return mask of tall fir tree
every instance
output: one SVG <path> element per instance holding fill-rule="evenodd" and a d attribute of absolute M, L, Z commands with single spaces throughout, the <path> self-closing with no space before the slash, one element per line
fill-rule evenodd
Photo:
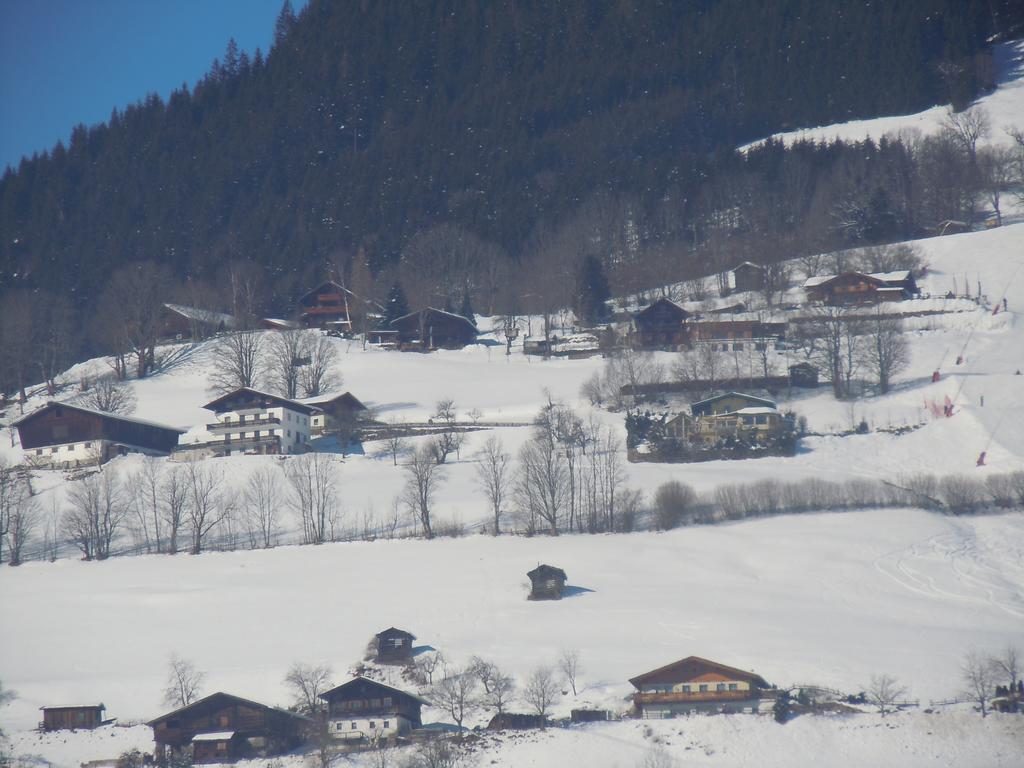
<path fill-rule="evenodd" d="M 602 263 L 598 257 L 592 254 L 584 257 L 578 269 L 577 276 L 576 304 L 575 310 L 580 319 L 590 323 L 602 322 L 608 319 L 608 309 L 605 302 L 612 296 Z"/>

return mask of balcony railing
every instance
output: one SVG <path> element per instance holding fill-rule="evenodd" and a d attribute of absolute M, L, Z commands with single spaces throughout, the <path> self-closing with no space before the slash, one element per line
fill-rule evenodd
<path fill-rule="evenodd" d="M 252 428 L 277 425 L 281 424 L 280 418 L 274 417 L 270 417 L 255 420 L 237 421 L 226 421 L 211 423 L 206 425 L 206 429 L 211 432 L 226 432 L 247 431 Z"/>
<path fill-rule="evenodd" d="M 261 450 L 272 453 L 279 452 L 281 443 L 279 436 L 264 436 L 257 438 L 227 439 L 212 441 L 205 444 L 217 452 L 222 453 L 228 451 L 238 451 Z"/>
<path fill-rule="evenodd" d="M 707 690 L 709 691 L 685 692 L 651 692 L 634 694 L 634 701 L 635 705 L 650 704 L 720 701 L 734 701 L 761 698 L 772 694 L 768 691 L 760 690 L 745 690 L 727 691 Z"/>

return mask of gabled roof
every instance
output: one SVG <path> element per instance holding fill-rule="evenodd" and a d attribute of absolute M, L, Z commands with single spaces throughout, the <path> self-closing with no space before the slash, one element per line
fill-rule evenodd
<path fill-rule="evenodd" d="M 378 302 L 372 299 L 365 299 L 339 283 L 337 281 L 328 279 L 323 281 L 316 286 L 299 297 L 300 302 L 304 299 L 318 292 L 327 287 L 343 292 L 367 305 L 371 305 L 383 309 L 383 306 Z"/>
<path fill-rule="evenodd" d="M 366 677 L 358 676 L 325 692 L 319 695 L 321 699 L 329 700 L 335 698 L 337 694 L 345 689 L 360 683 L 366 683 L 392 693 L 410 698 L 417 701 L 422 704 L 429 705 L 429 701 L 419 696 Z"/>
<path fill-rule="evenodd" d="M 391 326 L 408 319 L 418 316 L 422 314 L 433 313 L 455 319 L 464 323 L 471 329 L 474 334 L 478 334 L 478 330 L 474 323 L 464 316 L 454 313 L 428 306 L 422 309 L 407 314 L 391 321 Z"/>
<path fill-rule="evenodd" d="M 40 710 L 53 710 L 76 709 L 94 709 L 105 710 L 106 708 L 102 702 L 98 704 L 76 704 L 48 705 L 39 707 Z"/>
<path fill-rule="evenodd" d="M 222 326 L 227 329 L 237 328 L 238 320 L 232 315 L 211 310 L 172 303 L 165 303 L 164 307 L 174 313 L 188 320 L 215 326 Z"/>
<path fill-rule="evenodd" d="M 374 636 L 378 638 L 385 635 L 400 636 L 409 638 L 411 640 L 415 640 L 416 636 L 404 630 L 399 629 L 395 627 L 390 627 L 384 630 L 383 630 Z"/>
<path fill-rule="evenodd" d="M 805 280 L 803 287 L 805 288 L 819 287 L 844 278 L 854 278 L 866 280 L 877 285 L 883 285 L 886 281 L 877 275 L 855 271 L 847 271 L 837 275 L 827 275 L 810 277 Z M 884 274 L 892 274 L 890 273 L 881 273 Z"/>
<path fill-rule="evenodd" d="M 217 697 L 227 700 L 231 703 L 241 704 L 275 712 L 305 721 L 310 720 L 306 716 L 280 708 L 271 706 L 223 692 L 215 692 L 196 701 L 164 714 L 146 723 L 150 727 L 186 711 L 208 704 Z"/>
<path fill-rule="evenodd" d="M 563 580 L 567 579 L 565 571 L 559 568 L 545 564 L 541 564 L 534 569 L 528 572 L 527 575 L 532 581 L 535 577 L 542 578 L 558 577 Z"/>
<path fill-rule="evenodd" d="M 695 402 L 691 404 L 691 411 L 695 408 L 730 397 L 739 397 L 754 402 L 759 403 L 767 407 L 776 408 L 776 403 L 768 399 L 754 396 L 748 394 L 732 391 L 717 395 Z"/>
<path fill-rule="evenodd" d="M 646 317 L 648 313 L 652 313 L 657 307 L 666 305 L 675 310 L 677 314 L 683 318 L 689 317 L 691 313 L 675 302 L 663 297 L 653 302 L 643 309 L 634 314 L 634 318 Z"/>
<path fill-rule="evenodd" d="M 330 393 L 301 399 L 297 402 L 312 406 L 323 406 L 332 404 L 338 401 L 344 401 L 356 410 L 368 410 L 364 404 L 348 391 L 341 393 Z"/>
<path fill-rule="evenodd" d="M 763 270 L 765 268 L 761 265 L 759 265 L 749 261 L 744 261 L 733 268 L 733 272 L 737 270 L 744 267 L 751 267 L 759 270 Z"/>
<path fill-rule="evenodd" d="M 246 394 L 275 403 L 280 406 L 289 408 L 295 411 L 308 415 L 318 410 L 316 407 L 248 387 L 242 387 L 221 396 L 203 406 L 203 408 L 217 413 L 220 406 L 227 401 L 240 395 Z"/>
<path fill-rule="evenodd" d="M 633 678 L 628 681 L 638 689 L 645 683 L 684 683 L 708 673 L 717 673 L 728 679 L 738 680 L 747 682 L 753 687 L 767 689 L 771 687 L 763 678 L 756 674 L 695 656 L 690 656 Z"/>
<path fill-rule="evenodd" d="M 178 434 L 184 434 L 185 430 L 178 429 L 164 424 L 84 407 L 67 402 L 49 401 L 43 406 L 10 423 L 14 426 L 18 426 L 31 420 L 43 414 L 54 407 L 60 407 L 65 408 L 115 421 L 127 422 L 174 432 Z"/>

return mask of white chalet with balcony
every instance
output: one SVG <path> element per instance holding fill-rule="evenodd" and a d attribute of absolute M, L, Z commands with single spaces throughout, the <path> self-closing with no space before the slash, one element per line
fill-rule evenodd
<path fill-rule="evenodd" d="M 203 407 L 214 412 L 217 420 L 205 426 L 211 438 L 198 444 L 183 446 L 179 452 L 212 456 L 227 456 L 235 454 L 279 454 L 284 455 L 305 452 L 310 439 L 311 419 L 319 410 L 315 407 L 250 388 L 241 388 L 209 402 Z"/>

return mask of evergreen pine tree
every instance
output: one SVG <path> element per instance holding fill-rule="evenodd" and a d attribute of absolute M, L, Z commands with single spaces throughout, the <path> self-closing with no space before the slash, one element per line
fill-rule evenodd
<path fill-rule="evenodd" d="M 470 296 L 467 290 L 463 295 L 463 296 L 459 312 L 459 314 L 467 318 L 472 323 L 476 326 L 475 319 L 475 313 L 472 305 Z"/>
<path fill-rule="evenodd" d="M 273 47 L 277 47 L 283 41 L 295 25 L 296 18 L 291 0 L 285 0 L 275 23 Z"/>
<path fill-rule="evenodd" d="M 592 254 L 583 258 L 577 273 L 576 310 L 579 317 L 589 323 L 600 322 L 607 319 L 608 311 L 605 303 L 610 297 L 610 289 L 600 259 Z"/>
<path fill-rule="evenodd" d="M 386 301 L 384 322 L 385 326 L 389 326 L 392 321 L 409 313 L 407 301 L 403 289 L 397 280 L 391 288 Z"/>

